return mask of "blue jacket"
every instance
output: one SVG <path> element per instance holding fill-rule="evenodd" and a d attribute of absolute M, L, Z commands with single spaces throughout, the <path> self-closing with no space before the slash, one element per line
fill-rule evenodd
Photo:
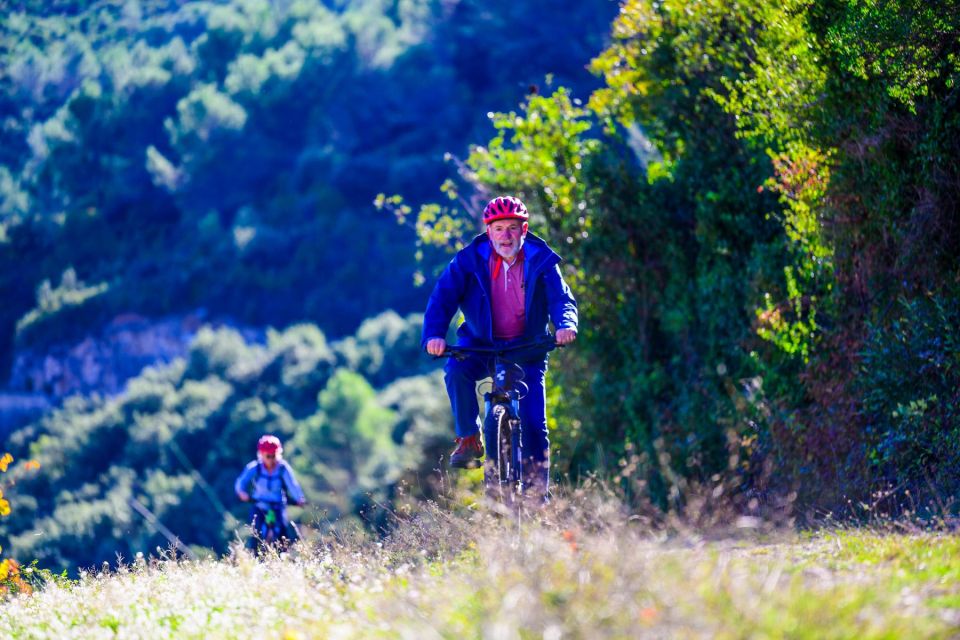
<path fill-rule="evenodd" d="M 489 259 L 493 249 L 486 234 L 479 234 L 470 244 L 455 255 L 439 279 L 429 299 L 424 318 L 421 346 L 425 347 L 430 338 L 445 338 L 450 323 L 458 308 L 463 312 L 464 321 L 457 330 L 460 344 L 468 346 L 490 345 L 494 342 L 492 326 Z M 524 254 L 525 309 L 526 318 L 524 338 L 533 340 L 544 336 L 548 331 L 548 321 L 552 320 L 556 329 L 577 329 L 578 321 L 577 304 L 569 287 L 563 279 L 559 266 L 561 259 L 542 239 L 528 232 L 523 246 Z"/>
<path fill-rule="evenodd" d="M 265 466 L 255 460 L 246 465 L 245 469 L 235 481 L 235 490 L 238 494 L 242 491 L 249 493 L 253 501 L 263 508 L 269 507 L 266 503 L 274 503 L 287 504 L 283 489 L 295 503 L 303 502 L 305 498 L 303 491 L 296 479 L 292 469 L 285 460 L 280 459 L 272 474 L 268 472 Z M 253 482 L 252 491 L 247 491 L 248 487 Z"/>

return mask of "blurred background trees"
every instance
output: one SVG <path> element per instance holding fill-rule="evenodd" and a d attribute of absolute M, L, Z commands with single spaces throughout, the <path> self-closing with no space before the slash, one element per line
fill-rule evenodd
<path fill-rule="evenodd" d="M 70 566 L 164 543 L 128 505 L 134 497 L 191 544 L 222 551 L 232 531 L 230 484 L 259 432 L 282 434 L 311 496 L 329 516 L 375 511 L 410 477 L 429 475 L 450 436 L 449 414 L 434 363 L 420 355 L 418 312 L 449 252 L 479 229 L 478 209 L 490 195 L 516 192 L 532 209 L 532 227 L 563 255 L 565 273 L 581 302 L 580 341 L 551 360 L 551 434 L 558 473 L 621 473 L 627 494 L 678 507 L 693 485 L 734 489 L 744 510 L 758 513 L 779 494 L 810 508 L 846 513 L 857 503 L 897 511 L 909 489 L 913 508 L 956 511 L 960 372 L 958 330 L 960 18 L 957 3 L 760 0 L 533 2 L 426 0 L 176 2 L 131 0 L 123 3 L 13 3 L 0 20 L 0 297 L 0 353 L 7 368 L 16 352 L 84 338 L 120 312 L 155 317 L 204 310 L 228 328 L 201 330 L 185 357 L 144 372 L 118 397 L 77 397 L 10 438 L 15 455 L 39 459 L 42 471 L 17 489 L 18 507 L 2 526 L 18 555 Z M 277 327 L 255 340 L 230 326 Z"/>
<path fill-rule="evenodd" d="M 583 66 L 602 45 L 616 4 L 607 0 L 573 3 L 572 13 L 543 21 L 557 9 L 556 4 L 425 0 L 173 2 L 132 0 L 120 3 L 13 3 L 5 8 L 0 33 L 5 52 L 0 80 L 0 223 L 3 307 L 0 311 L 0 353 L 10 356 L 15 324 L 38 304 L 33 293 L 45 279 L 56 283 L 68 268 L 81 280 L 105 288 L 99 304 L 102 317 L 128 310 L 153 315 L 203 306 L 247 323 L 281 325 L 308 319 L 335 336 L 350 335 L 365 318 L 390 307 L 403 314 L 421 308 L 425 292 L 406 286 L 412 279 L 411 234 L 369 206 L 379 191 L 402 192 L 418 202 L 433 196 L 447 174 L 444 153 L 465 153 L 468 142 L 484 135 L 488 112 L 515 103 L 547 74 L 579 88 L 597 84 Z M 58 336 L 63 324 L 46 311 Z"/>
<path fill-rule="evenodd" d="M 39 559 L 42 566 L 71 567 L 115 561 L 117 552 L 129 560 L 139 551 L 167 548 L 171 541 L 130 506 L 134 499 L 194 550 L 224 552 L 247 516 L 248 507 L 233 498 L 233 482 L 254 455 L 257 436 L 273 432 L 285 441 L 285 455 L 299 475 L 312 504 L 301 519 L 305 525 L 323 527 L 339 519 L 359 515 L 366 504 L 386 503 L 403 482 L 420 496 L 431 496 L 433 484 L 428 471 L 448 444 L 452 426 L 439 372 L 425 372 L 422 360 L 408 355 L 419 348 L 420 315 L 403 318 L 389 312 L 366 320 L 361 333 L 330 344 L 314 325 L 295 325 L 281 332 L 271 331 L 265 345 L 248 343 L 233 329 L 201 330 L 186 357 L 145 371 L 129 383 L 125 393 L 114 398 L 73 396 L 59 409 L 10 437 L 10 448 L 32 452 L 41 471 L 22 478 L 16 486 L 17 508 L 2 525 L 17 556 Z M 373 387 L 365 376 L 375 381 L 389 373 L 390 383 Z M 376 363 L 357 356 L 378 353 Z"/>

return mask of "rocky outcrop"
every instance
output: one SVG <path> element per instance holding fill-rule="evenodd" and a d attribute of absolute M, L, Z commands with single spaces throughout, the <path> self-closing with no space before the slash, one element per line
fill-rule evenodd
<path fill-rule="evenodd" d="M 202 316 L 196 312 L 187 316 L 153 320 L 134 314 L 124 314 L 116 317 L 97 335 L 88 336 L 78 343 L 55 345 L 41 353 L 30 349 L 23 350 L 15 355 L 8 386 L 10 391 L 42 394 L 56 402 L 67 396 L 78 393 L 85 394 L 95 391 L 108 395 L 120 393 L 128 379 L 137 375 L 146 366 L 170 361 L 185 354 L 190 342 L 202 323 Z"/>
<path fill-rule="evenodd" d="M 117 316 L 96 334 L 92 334 L 77 343 L 55 345 L 40 352 L 28 348 L 15 354 L 7 388 L 1 391 L 43 395 L 55 403 L 70 395 L 96 393 L 110 396 L 122 392 L 128 380 L 140 374 L 144 367 L 166 363 L 187 354 L 193 339 L 202 326 L 223 326 L 231 323 L 208 320 L 202 310 L 190 314 L 157 319 L 129 313 Z M 263 342 L 263 330 L 235 327 L 248 342 Z"/>
<path fill-rule="evenodd" d="M 97 392 L 107 396 L 121 393 L 129 379 L 137 376 L 147 366 L 166 363 L 187 354 L 190 344 L 202 326 L 222 326 L 230 323 L 206 319 L 204 311 L 200 310 L 186 315 L 152 319 L 131 313 L 119 315 L 99 331 L 76 343 L 55 345 L 41 352 L 27 348 L 15 354 L 7 388 L 0 390 L 0 443 L 6 432 L 23 424 L 71 395 Z M 262 341 L 264 332 L 260 330 L 234 327 L 249 341 Z"/>

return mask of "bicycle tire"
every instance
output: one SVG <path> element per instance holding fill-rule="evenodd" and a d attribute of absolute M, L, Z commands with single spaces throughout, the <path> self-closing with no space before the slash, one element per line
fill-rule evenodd
<path fill-rule="evenodd" d="M 510 417 L 507 411 L 503 411 L 498 422 L 497 439 L 498 452 L 497 469 L 497 476 L 501 501 L 508 506 L 513 504 L 518 497 L 521 490 L 521 470 L 518 464 L 520 458 L 519 443 L 519 421 Z"/>
<path fill-rule="evenodd" d="M 508 417 L 505 408 L 501 405 L 495 405 L 485 418 L 484 435 L 487 455 L 483 465 L 484 473 L 484 483 L 488 497 L 498 501 L 502 502 L 509 476 L 509 458 L 504 453 L 502 434 L 506 433 Z"/>

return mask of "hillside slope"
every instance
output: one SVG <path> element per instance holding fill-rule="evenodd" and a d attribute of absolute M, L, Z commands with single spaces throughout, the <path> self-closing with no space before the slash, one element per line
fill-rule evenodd
<path fill-rule="evenodd" d="M 548 638 L 681 637 L 953 638 L 960 629 L 960 544 L 956 537 L 932 533 L 898 534 L 863 531 L 824 531 L 808 536 L 766 534 L 707 541 L 691 532 L 665 531 L 624 513 L 615 502 L 582 496 L 520 521 L 471 506 L 455 512 L 431 507 L 406 516 L 389 538 L 379 542 L 348 534 L 320 543 L 296 557 L 257 563 L 245 555 L 197 563 L 138 559 L 117 573 L 88 573 L 72 585 L 56 586 L 0 605 L 0 635 L 7 637 L 130 637 L 437 638 L 441 637 Z"/>

